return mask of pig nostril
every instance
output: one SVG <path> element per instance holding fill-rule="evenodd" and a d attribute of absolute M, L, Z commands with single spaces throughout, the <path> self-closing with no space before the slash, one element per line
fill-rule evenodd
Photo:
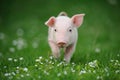
<path fill-rule="evenodd" d="M 58 46 L 65 46 L 66 43 L 62 42 L 60 42 L 59 41 Z"/>

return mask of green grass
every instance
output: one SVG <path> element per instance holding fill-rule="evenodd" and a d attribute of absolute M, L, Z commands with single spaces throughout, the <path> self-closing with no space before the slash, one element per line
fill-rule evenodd
<path fill-rule="evenodd" d="M 14 1 L 14 0 L 10 2 L 6 0 L 0 2 L 0 6 L 1 10 L 0 15 L 0 80 L 40 80 L 38 79 L 45 80 L 120 80 L 120 36 L 119 38 L 120 30 L 120 22 L 119 24 L 120 19 L 119 10 L 120 6 L 118 5 L 120 4 L 117 0 L 117 4 L 113 5 L 108 2 L 103 0 L 99 1 L 94 0 L 90 2 L 86 0 L 80 0 L 82 1 L 75 0 L 70 2 L 62 0 L 61 1 L 57 1 L 53 0 L 49 1 L 34 0 L 28 1 L 29 0 L 24 1 L 22 0 L 18 1 Z M 82 13 L 86 13 L 83 25 L 78 29 L 79 33 L 79 37 L 77 45 L 76 50 L 72 58 L 71 63 L 68 64 L 63 61 L 63 57 L 60 58 L 60 60 L 56 60 L 51 57 L 51 51 L 47 41 L 47 33 L 48 29 L 44 24 L 45 21 L 51 16 L 57 16 L 57 14 L 62 11 L 66 11 L 70 17 L 75 14 Z"/>

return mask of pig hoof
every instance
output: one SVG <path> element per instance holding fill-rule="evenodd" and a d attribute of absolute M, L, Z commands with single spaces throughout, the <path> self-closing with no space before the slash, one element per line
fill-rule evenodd
<path fill-rule="evenodd" d="M 61 56 L 59 55 L 53 55 L 54 58 L 57 59 Z"/>

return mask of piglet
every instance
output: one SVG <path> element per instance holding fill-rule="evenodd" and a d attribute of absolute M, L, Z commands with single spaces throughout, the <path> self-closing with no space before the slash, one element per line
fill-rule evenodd
<path fill-rule="evenodd" d="M 51 48 L 53 56 L 56 58 L 59 58 L 60 56 L 60 48 L 64 48 L 64 60 L 69 63 L 72 56 L 75 50 L 77 42 L 78 37 L 78 33 L 77 28 L 79 28 L 83 22 L 83 19 L 85 14 L 77 14 L 73 16 L 70 19 L 65 12 L 62 12 L 56 17 L 53 16 L 48 19 L 49 20 L 45 22 L 45 26 L 46 24 L 49 28 L 48 35 L 48 42 Z"/>

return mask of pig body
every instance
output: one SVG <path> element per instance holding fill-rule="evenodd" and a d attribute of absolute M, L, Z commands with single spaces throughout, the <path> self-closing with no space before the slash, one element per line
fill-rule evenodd
<path fill-rule="evenodd" d="M 59 58 L 60 56 L 60 48 L 64 48 L 64 58 L 66 62 L 70 62 L 70 60 L 75 50 L 76 45 L 78 36 L 77 28 L 82 24 L 83 20 L 83 18 L 84 14 L 80 14 L 76 15 L 71 18 L 70 19 L 67 15 L 66 17 L 66 13 L 62 12 L 63 13 L 60 13 L 58 17 L 54 18 L 56 17 L 51 17 L 45 24 L 49 27 L 48 36 L 48 42 L 51 48 L 53 56 L 56 58 Z"/>

